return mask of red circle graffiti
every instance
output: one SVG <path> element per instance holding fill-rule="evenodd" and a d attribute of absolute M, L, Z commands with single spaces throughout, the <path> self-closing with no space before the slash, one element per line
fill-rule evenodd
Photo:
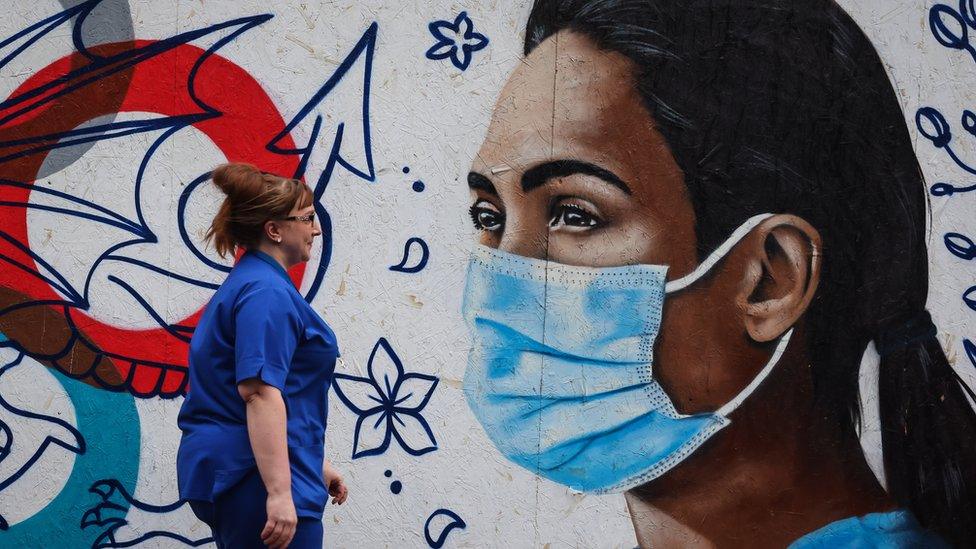
<path fill-rule="evenodd" d="M 285 123 L 269 96 L 249 73 L 231 61 L 191 45 L 184 44 L 138 60 L 136 64 L 110 72 L 103 63 L 91 71 L 99 77 L 56 98 L 52 96 L 82 81 L 75 72 L 89 61 L 76 52 L 33 73 L 0 107 L 0 117 L 12 116 L 0 129 L 4 155 L 36 145 L 36 136 L 54 136 L 73 129 L 87 121 L 118 112 L 145 112 L 168 116 L 181 116 L 204 113 L 208 108 L 221 114 L 191 124 L 210 138 L 228 160 L 249 162 L 268 172 L 294 174 L 300 159 L 267 151 L 266 144 L 285 128 Z M 113 361 L 124 378 L 132 366 L 142 361 L 178 366 L 186 365 L 188 345 L 162 328 L 134 330 L 101 322 L 78 307 L 70 307 L 69 319 L 89 340 L 108 353 L 132 358 L 129 364 Z M 0 241 L 0 252 L 14 262 L 0 270 L 0 285 L 37 301 L 65 301 L 44 280 L 28 273 L 39 268 L 23 248 L 29 247 L 25 207 L 13 207 L 0 210 L 0 228 L 7 238 Z M 41 151 L 0 163 L 5 179 L 33 184 L 48 151 Z M 90 52 L 105 58 L 149 46 L 155 41 L 137 41 L 92 47 Z M 0 200 L 8 204 L 27 203 L 31 189 L 4 186 L 0 188 Z M 154 386 L 163 371 L 147 365 L 133 376 L 132 386 Z M 205 304 L 201 303 L 199 310 L 176 324 L 187 327 L 195 326 Z M 289 272 L 297 286 L 303 278 L 304 265 Z M 180 385 L 184 380 L 166 377 L 163 391 Z M 34 138 L 34 145 L 17 143 L 25 138 Z M 293 147 L 290 137 L 281 146 Z M 35 93 L 46 85 L 51 87 L 42 93 Z M 47 141 L 55 144 L 57 136 Z"/>

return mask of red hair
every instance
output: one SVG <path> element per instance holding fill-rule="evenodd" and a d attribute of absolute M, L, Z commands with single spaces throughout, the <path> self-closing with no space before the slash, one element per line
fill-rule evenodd
<path fill-rule="evenodd" d="M 299 209 L 308 207 L 313 201 L 313 192 L 303 181 L 283 177 L 261 171 L 253 165 L 245 163 L 228 163 L 216 167 L 212 173 L 213 182 L 226 196 L 205 237 L 207 241 L 212 241 L 217 252 L 222 258 L 229 254 L 233 255 L 237 247 L 252 248 L 260 241 L 264 225 L 269 220 L 286 217 L 295 206 Z"/>

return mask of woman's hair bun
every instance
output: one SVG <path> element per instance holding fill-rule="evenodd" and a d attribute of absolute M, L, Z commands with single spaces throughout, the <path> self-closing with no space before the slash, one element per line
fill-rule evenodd
<path fill-rule="evenodd" d="M 226 163 L 215 168 L 212 173 L 212 178 L 215 185 L 235 203 L 244 201 L 261 193 L 264 182 L 264 176 L 260 170 L 252 164 L 244 163 Z"/>

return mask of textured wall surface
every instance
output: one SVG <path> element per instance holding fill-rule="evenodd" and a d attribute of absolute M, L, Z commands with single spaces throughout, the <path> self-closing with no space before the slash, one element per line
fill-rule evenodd
<path fill-rule="evenodd" d="M 531 4 L 514 0 L 457 3 L 444 1 L 71 0 L 12 0 L 0 20 L 0 415 L 0 547 L 176 547 L 208 543 L 209 531 L 179 499 L 176 486 L 177 412 L 185 392 L 187 344 L 202 308 L 231 267 L 202 242 L 221 197 L 209 181 L 209 169 L 228 160 L 247 160 L 268 171 L 302 177 L 315 189 L 325 235 L 308 265 L 291 273 L 305 295 L 336 331 L 343 356 L 331 402 L 326 451 L 351 488 L 348 504 L 325 510 L 327 545 L 338 547 L 634 547 L 637 541 L 623 496 L 581 493 L 534 475 L 506 459 L 486 436 L 461 391 L 471 342 L 460 313 L 468 257 L 477 237 L 471 225 L 466 174 L 486 134 L 497 98 L 510 73 L 522 63 L 522 39 Z M 976 52 L 967 39 L 976 29 L 953 1 L 932 21 L 933 0 L 841 0 L 842 4 L 875 45 L 894 86 L 928 186 L 929 307 L 952 365 L 971 386 L 976 385 L 976 345 L 970 342 L 976 321 L 975 147 Z M 861 440 L 874 470 L 881 471 L 876 388 L 869 359 L 861 379 L 866 421 Z"/>

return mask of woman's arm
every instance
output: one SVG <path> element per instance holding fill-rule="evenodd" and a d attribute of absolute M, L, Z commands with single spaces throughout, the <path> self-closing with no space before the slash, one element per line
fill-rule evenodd
<path fill-rule="evenodd" d="M 295 533 L 297 522 L 297 517 L 291 493 L 291 482 L 286 430 L 286 407 L 278 389 L 253 377 L 238 384 L 238 392 L 246 404 L 246 416 L 249 439 L 262 480 L 268 493 L 267 506 L 267 522 L 261 534 L 262 541 L 271 548 L 287 547 Z"/>

